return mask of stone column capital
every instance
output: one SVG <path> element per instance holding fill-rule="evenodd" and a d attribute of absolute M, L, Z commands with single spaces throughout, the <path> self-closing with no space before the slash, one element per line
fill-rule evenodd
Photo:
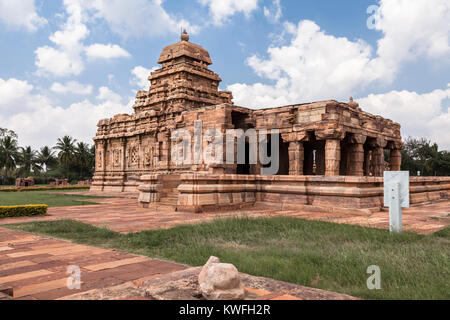
<path fill-rule="evenodd" d="M 362 144 L 362 145 L 366 142 L 367 138 L 367 136 L 362 134 L 354 134 L 351 140 L 351 143 L 358 144 Z"/>
<path fill-rule="evenodd" d="M 316 135 L 317 140 L 341 140 L 345 138 L 345 131 L 344 131 L 341 129 L 337 129 L 331 128 L 333 129 L 328 129 L 320 130 L 315 132 L 315 137 Z"/>

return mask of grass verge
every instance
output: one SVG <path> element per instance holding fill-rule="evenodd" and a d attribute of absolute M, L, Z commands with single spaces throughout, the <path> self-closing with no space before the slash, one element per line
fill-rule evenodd
<path fill-rule="evenodd" d="M 224 262 L 232 263 L 242 272 L 258 276 L 262 276 L 307 286 L 344 293 L 367 299 L 450 299 L 449 275 L 450 227 L 434 235 L 426 236 L 410 233 L 390 235 L 388 231 L 357 226 L 345 225 L 283 217 L 278 218 L 230 218 L 193 226 L 182 226 L 167 230 L 145 231 L 126 235 L 70 220 L 43 222 L 6 226 L 12 229 L 41 234 L 69 240 L 78 243 L 104 247 L 156 258 L 166 259 L 195 266 L 203 265 L 211 255 L 217 256 Z M 370 265 L 378 265 L 381 270 L 382 290 L 369 290 L 365 284 L 370 275 L 365 272 Z"/>
<path fill-rule="evenodd" d="M 0 193 L 0 206 L 24 205 L 31 204 L 45 204 L 51 207 L 73 206 L 92 205 L 98 204 L 91 200 L 99 199 L 104 197 L 92 196 L 73 195 L 59 194 L 55 191 L 34 191 L 32 192 L 16 192 Z M 69 192 L 72 190 L 65 190 L 65 192 Z"/>

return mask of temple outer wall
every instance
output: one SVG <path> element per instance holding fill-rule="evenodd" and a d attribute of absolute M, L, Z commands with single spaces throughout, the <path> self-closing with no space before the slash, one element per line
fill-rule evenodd
<path fill-rule="evenodd" d="M 237 209 L 258 204 L 281 210 L 297 210 L 306 209 L 323 210 L 335 212 L 342 211 L 358 211 L 362 213 L 368 213 L 381 210 L 383 206 L 383 177 L 353 177 L 299 176 L 276 176 L 242 175 L 184 174 L 180 177 L 181 183 L 178 187 L 179 192 L 177 209 L 181 211 L 201 212 L 222 209 Z M 450 198 L 450 177 L 411 177 L 410 182 L 410 193 L 411 205 L 420 204 L 441 200 L 446 200 Z"/>

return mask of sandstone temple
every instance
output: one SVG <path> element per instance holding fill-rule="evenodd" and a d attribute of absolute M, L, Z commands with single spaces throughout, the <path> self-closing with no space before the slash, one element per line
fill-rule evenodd
<path fill-rule="evenodd" d="M 284 209 L 294 206 L 338 207 L 368 210 L 382 206 L 382 178 L 384 170 L 400 170 L 402 142 L 399 124 L 387 119 L 364 112 L 353 99 L 345 103 L 332 100 L 255 110 L 233 105 L 232 92 L 219 90 L 221 78 L 208 67 L 213 63 L 209 54 L 203 47 L 190 42 L 187 32 L 183 32 L 180 41 L 163 49 L 158 61 L 162 67 L 149 75 L 150 90 L 137 92 L 133 115 L 121 114 L 99 121 L 97 134 L 94 139 L 96 150 L 96 168 L 92 191 L 138 192 L 141 205 L 145 207 L 157 202 L 175 206 L 180 210 L 193 210 L 199 213 L 203 210 L 236 207 L 261 203 L 277 206 Z M 269 136 L 276 130 L 279 134 L 279 169 L 276 175 L 261 175 L 260 170 L 265 164 L 251 162 L 250 148 L 245 148 L 245 163 L 216 163 L 198 162 L 194 164 L 174 163 L 173 150 L 184 138 L 173 138 L 173 132 L 182 129 L 193 133 L 197 121 L 202 121 L 202 132 L 214 127 L 219 133 L 231 129 L 266 131 Z M 430 192 L 418 189 L 417 194 L 411 197 L 412 201 L 421 202 L 424 198 L 441 197 L 441 189 Z M 202 141 L 202 147 L 206 149 L 211 141 Z M 429 180 L 432 185 L 443 183 Z M 421 180 L 418 186 L 428 183 Z"/>

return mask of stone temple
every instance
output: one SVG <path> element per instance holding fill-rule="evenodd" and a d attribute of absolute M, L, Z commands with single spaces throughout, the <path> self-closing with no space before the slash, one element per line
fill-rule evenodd
<path fill-rule="evenodd" d="M 162 67 L 149 76 L 150 90 L 137 92 L 133 115 L 121 114 L 99 121 L 95 140 L 96 154 L 96 168 L 92 190 L 112 192 L 139 192 L 139 203 L 146 208 L 154 202 L 176 206 L 178 210 L 192 210 L 198 212 L 210 209 L 237 208 L 261 203 L 286 209 L 293 207 L 313 206 L 327 209 L 346 208 L 368 210 L 381 208 L 383 198 L 383 170 L 400 170 L 402 142 L 399 124 L 387 119 L 364 112 L 353 99 L 345 103 L 332 100 L 255 110 L 233 105 L 231 92 L 218 90 L 221 78 L 209 68 L 212 63 L 209 53 L 202 47 L 191 42 L 187 33 L 183 32 L 180 41 L 163 49 L 158 61 Z M 252 162 L 251 148 L 245 147 L 245 163 L 232 162 L 212 163 L 202 161 L 188 164 L 175 162 L 173 158 L 175 146 L 186 142 L 184 137 L 173 137 L 175 130 L 184 129 L 194 136 L 195 124 L 200 121 L 202 133 L 212 128 L 224 134 L 228 129 L 253 129 L 257 132 L 264 130 L 270 135 L 276 130 L 279 134 L 279 169 L 276 175 L 261 175 L 261 170 L 266 164 Z M 435 178 L 416 180 L 412 177 L 411 186 L 417 186 L 417 192 L 412 191 L 411 202 L 421 202 L 448 196 L 448 183 Z M 439 186 L 432 190 L 419 188 L 426 185 Z M 204 150 L 212 141 L 201 141 Z"/>

